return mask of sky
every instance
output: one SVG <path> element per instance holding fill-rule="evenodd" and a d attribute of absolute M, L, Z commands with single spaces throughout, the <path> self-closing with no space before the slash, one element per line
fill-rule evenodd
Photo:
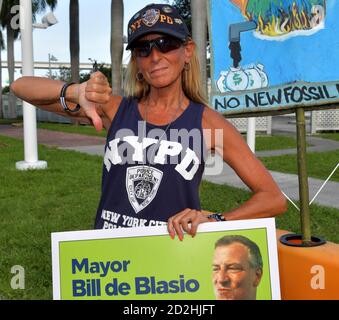
<path fill-rule="evenodd" d="M 110 63 L 110 33 L 111 25 L 110 21 L 111 11 L 111 0 L 79 0 L 80 16 L 80 59 L 81 63 L 88 63 L 90 58 L 102 62 Z M 48 61 L 48 54 L 52 54 L 61 62 L 70 62 L 69 43 L 69 0 L 58 0 L 58 4 L 53 13 L 58 20 L 57 24 L 46 29 L 36 29 L 33 31 L 34 53 L 34 61 Z M 127 24 L 132 15 L 149 3 L 167 3 L 166 0 L 124 0 L 124 34 L 127 35 Z M 21 61 L 21 43 L 18 39 L 15 44 L 15 57 L 16 61 Z M 34 75 L 46 75 L 48 70 L 36 71 Z M 8 79 L 7 72 L 4 68 L 3 72 L 4 84 Z M 49 12 L 49 9 L 43 14 L 37 16 L 37 23 L 40 23 L 43 15 Z M 7 60 L 6 55 L 6 51 L 2 51 L 2 59 Z M 20 72 L 17 69 L 15 78 L 21 77 Z M 124 61 L 128 61 L 128 51 L 124 57 Z"/>

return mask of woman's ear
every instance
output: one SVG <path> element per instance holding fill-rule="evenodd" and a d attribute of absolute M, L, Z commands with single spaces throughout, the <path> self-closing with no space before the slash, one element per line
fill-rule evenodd
<path fill-rule="evenodd" d="M 185 46 L 184 49 L 185 47 L 185 62 L 188 63 L 189 63 L 192 57 L 195 50 L 196 46 L 194 42 L 195 41 L 189 40 Z"/>

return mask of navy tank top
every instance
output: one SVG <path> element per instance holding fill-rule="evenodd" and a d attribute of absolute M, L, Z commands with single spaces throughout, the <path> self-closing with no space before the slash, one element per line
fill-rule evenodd
<path fill-rule="evenodd" d="M 189 105 L 177 119 L 173 121 L 170 125 L 158 126 L 143 121 L 138 108 L 138 100 L 131 98 L 123 98 L 108 132 L 104 160 L 102 180 L 102 192 L 95 222 L 95 229 L 111 229 L 123 227 L 157 226 L 165 225 L 169 218 L 187 208 L 201 210 L 199 196 L 199 187 L 204 169 L 204 143 L 202 125 L 202 116 L 205 106 L 190 101 Z"/>

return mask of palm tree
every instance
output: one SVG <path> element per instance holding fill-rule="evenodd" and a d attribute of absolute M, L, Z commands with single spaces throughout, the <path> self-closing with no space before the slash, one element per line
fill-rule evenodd
<path fill-rule="evenodd" d="M 112 93 L 115 95 L 121 95 L 122 87 L 122 67 L 123 45 L 123 27 L 124 9 L 123 0 L 112 0 L 111 5 L 111 52 L 112 74 Z"/>
<path fill-rule="evenodd" d="M 3 117 L 3 107 L 2 90 L 2 55 L 1 57 L 2 50 L 6 49 L 5 48 L 5 46 L 3 38 L 2 30 L 0 30 L 0 119 L 4 118 Z"/>
<path fill-rule="evenodd" d="M 207 94 L 207 80 L 206 57 L 207 35 L 207 4 L 206 0 L 195 0 L 191 1 L 192 23 L 192 36 L 197 45 L 198 48 L 201 71 L 201 75 L 203 86 Z"/>
<path fill-rule="evenodd" d="M 173 0 L 172 3 L 172 4 L 179 12 L 181 16 L 184 20 L 191 34 L 192 32 L 192 21 L 191 4 L 191 0 Z"/>
<path fill-rule="evenodd" d="M 10 12 L 12 7 L 19 4 L 19 1 L 10 0 L 3 2 L 0 19 L 1 24 L 2 28 L 6 29 L 7 41 L 7 59 L 8 69 L 9 83 L 11 84 L 14 80 L 15 65 L 14 56 L 14 42 L 17 38 L 19 34 L 19 30 L 12 28 L 11 23 L 14 15 Z M 10 92 L 8 96 L 8 118 L 16 118 L 16 99 L 14 95 Z"/>
<path fill-rule="evenodd" d="M 69 21 L 70 19 L 70 49 L 71 63 L 71 67 L 72 81 L 78 83 L 79 81 L 79 67 L 80 61 L 79 54 L 80 50 L 79 29 L 79 5 L 78 0 L 70 0 L 69 14 L 70 14 Z"/>
<path fill-rule="evenodd" d="M 19 34 L 19 28 L 13 28 L 13 14 L 11 10 L 14 6 L 18 6 L 20 4 L 20 0 L 5 0 L 2 5 L 2 9 L 0 15 L 0 23 L 2 27 L 6 29 L 7 37 L 7 59 L 8 65 L 9 83 L 11 84 L 14 80 L 15 67 L 14 52 L 14 41 L 18 38 Z M 33 20 L 36 21 L 36 15 L 45 11 L 49 7 L 53 11 L 57 4 L 57 0 L 32 0 L 32 8 Z M 9 98 L 9 118 L 16 118 L 16 99 L 13 93 L 10 91 Z"/>
<path fill-rule="evenodd" d="M 197 45 L 199 54 L 199 59 L 201 67 L 201 78 L 203 83 L 203 87 L 207 94 L 207 79 L 210 72 L 210 68 L 207 64 L 207 52 L 206 48 L 208 47 L 209 41 L 207 29 L 207 0 L 173 0 L 172 4 L 179 12 L 185 21 L 191 33 L 193 38 Z M 234 1 L 239 1 L 237 0 L 231 0 Z"/>

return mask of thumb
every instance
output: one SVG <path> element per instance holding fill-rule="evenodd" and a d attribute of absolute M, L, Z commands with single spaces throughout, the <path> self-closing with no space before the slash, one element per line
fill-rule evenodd
<path fill-rule="evenodd" d="M 90 108 L 86 110 L 85 109 L 86 114 L 91 120 L 93 124 L 93 125 L 98 132 L 102 131 L 103 127 L 103 123 L 101 118 L 98 114 L 95 108 L 94 106 L 94 108 Z"/>

